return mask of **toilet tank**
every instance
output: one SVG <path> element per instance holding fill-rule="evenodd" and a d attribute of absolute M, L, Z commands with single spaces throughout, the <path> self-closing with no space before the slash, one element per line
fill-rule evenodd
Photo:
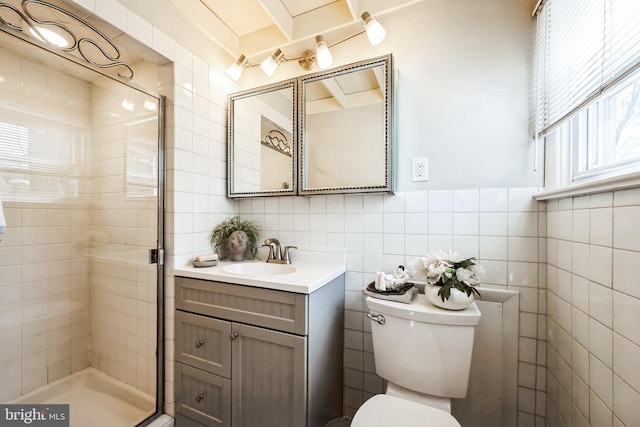
<path fill-rule="evenodd" d="M 378 375 L 395 384 L 419 393 L 448 398 L 462 398 L 466 396 L 470 370 L 475 328 L 480 319 L 480 312 L 475 302 L 463 310 L 456 311 L 446 310 L 433 306 L 424 295 L 419 295 L 413 303 L 407 304 L 367 297 L 366 301 L 371 314 L 384 316 L 384 325 L 372 319 L 371 323 L 375 362 Z"/>

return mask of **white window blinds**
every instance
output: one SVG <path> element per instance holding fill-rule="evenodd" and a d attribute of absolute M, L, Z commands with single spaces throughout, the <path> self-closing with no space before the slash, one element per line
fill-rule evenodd
<path fill-rule="evenodd" d="M 546 0 L 538 16 L 537 69 L 538 90 L 537 130 L 542 133 L 558 124 L 614 85 L 640 66 L 640 0 Z"/>

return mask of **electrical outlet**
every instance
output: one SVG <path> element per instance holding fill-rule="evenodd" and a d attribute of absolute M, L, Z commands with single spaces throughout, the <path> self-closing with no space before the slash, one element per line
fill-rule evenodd
<path fill-rule="evenodd" d="M 428 157 L 422 157 L 420 158 L 412 158 L 412 182 L 424 181 L 428 181 Z"/>

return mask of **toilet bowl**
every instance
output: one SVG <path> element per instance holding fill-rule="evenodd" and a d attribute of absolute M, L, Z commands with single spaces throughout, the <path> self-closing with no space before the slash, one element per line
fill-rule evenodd
<path fill-rule="evenodd" d="M 360 407 L 353 418 L 352 427 L 395 426 L 449 427 L 460 425 L 451 414 L 451 398 L 464 398 L 467 391 L 475 328 L 480 319 L 480 312 L 475 302 L 463 310 L 451 311 L 436 307 L 429 302 L 424 295 L 420 295 L 410 304 L 402 303 L 368 297 L 366 301 L 370 314 L 376 373 L 388 382 L 385 394 L 374 396 Z"/>

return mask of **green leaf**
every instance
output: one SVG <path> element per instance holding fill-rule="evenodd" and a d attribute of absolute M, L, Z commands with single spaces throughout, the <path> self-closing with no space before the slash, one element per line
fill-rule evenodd
<path fill-rule="evenodd" d="M 451 294 L 451 289 L 454 288 L 458 289 L 458 290 L 467 294 L 467 296 L 471 296 L 471 294 L 474 294 L 481 298 L 481 294 L 475 287 L 467 285 L 465 283 L 458 281 L 456 277 L 454 276 L 446 282 L 441 285 L 437 295 L 440 297 L 443 302 L 449 298 Z"/>

